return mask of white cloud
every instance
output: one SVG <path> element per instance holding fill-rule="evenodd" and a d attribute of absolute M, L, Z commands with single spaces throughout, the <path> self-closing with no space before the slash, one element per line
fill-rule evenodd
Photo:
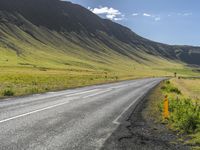
<path fill-rule="evenodd" d="M 191 16 L 193 14 L 191 13 L 183 13 L 183 16 Z"/>
<path fill-rule="evenodd" d="M 156 21 L 160 21 L 162 19 L 159 17 L 155 17 L 154 20 Z"/>
<path fill-rule="evenodd" d="M 140 14 L 136 13 L 133 13 L 132 16 L 138 16 Z"/>
<path fill-rule="evenodd" d="M 114 18 L 115 21 L 120 21 L 124 19 L 125 18 Z"/>
<path fill-rule="evenodd" d="M 192 16 L 194 14 L 190 13 L 177 13 L 178 16 L 187 17 L 188 16 Z"/>
<path fill-rule="evenodd" d="M 98 8 L 90 9 L 93 13 L 98 14 L 102 14 L 115 15 L 119 15 L 122 13 L 120 11 L 111 7 L 112 8 L 105 7 L 102 7 Z"/>
<path fill-rule="evenodd" d="M 108 7 L 101 7 L 101 6 L 98 8 L 93 8 L 93 9 L 89 7 L 88 8 L 89 10 L 98 15 L 105 15 L 106 18 L 111 19 L 109 20 L 119 21 L 124 19 L 125 15 L 124 15 L 118 10 L 111 7 L 110 8 Z"/>
<path fill-rule="evenodd" d="M 147 13 L 143 13 L 143 16 L 146 17 L 152 18 L 154 21 L 160 21 L 161 19 L 162 18 L 158 15 L 155 15 Z"/>
<path fill-rule="evenodd" d="M 147 17 L 151 17 L 152 15 L 147 13 L 143 13 L 143 16 Z"/>
<path fill-rule="evenodd" d="M 111 14 L 107 14 L 106 17 L 107 18 L 112 20 L 115 19 L 116 15 Z"/>

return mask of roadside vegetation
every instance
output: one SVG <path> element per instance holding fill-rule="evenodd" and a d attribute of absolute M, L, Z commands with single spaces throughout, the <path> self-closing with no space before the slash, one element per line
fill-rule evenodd
<path fill-rule="evenodd" d="M 161 122 L 166 123 L 169 128 L 183 135 L 183 139 L 179 139 L 182 140 L 187 144 L 195 145 L 197 147 L 194 147 L 200 149 L 200 98 L 199 100 L 200 93 L 200 89 L 199 87 L 200 83 L 200 79 L 178 79 L 174 78 L 163 82 L 153 93 L 150 97 L 151 101 L 152 101 L 150 105 L 151 105 L 152 109 L 150 109 L 150 114 L 155 117 L 154 118 L 157 122 Z M 168 120 L 162 118 L 163 111 L 163 104 L 164 96 L 168 94 L 169 100 L 169 107 L 170 115 Z"/>
<path fill-rule="evenodd" d="M 95 72 L 84 70 L 75 70 L 53 69 L 45 69 L 45 70 L 30 68 L 5 68 L 7 69 L 2 69 L 0 75 L 0 97 L 18 96 L 30 94 L 41 93 L 49 91 L 63 90 L 64 89 L 83 86 L 105 82 L 110 82 L 119 80 L 117 76 L 113 74 L 108 74 L 105 72 Z"/>
<path fill-rule="evenodd" d="M 98 69 L 97 66 L 94 66 L 94 69 L 91 69 L 79 66 L 71 66 L 71 68 L 60 68 L 54 69 L 56 68 L 34 67 L 19 67 L 21 66 L 13 67 L 0 67 L 0 97 L 18 96 L 32 94 L 61 90 L 71 88 L 84 86 L 88 85 L 105 83 L 131 79 L 143 78 L 148 77 L 156 77 L 154 74 L 158 76 L 167 76 L 174 75 L 170 72 L 167 72 L 159 70 L 154 70 L 152 73 L 152 68 L 142 65 L 135 65 L 135 67 L 130 66 L 124 67 L 122 63 L 121 65 L 112 67 L 117 69 L 116 70 L 112 70 L 105 66 L 102 66 L 102 69 Z"/>

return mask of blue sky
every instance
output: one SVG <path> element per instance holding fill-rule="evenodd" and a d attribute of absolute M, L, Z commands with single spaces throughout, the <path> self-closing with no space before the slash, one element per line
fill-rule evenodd
<path fill-rule="evenodd" d="M 169 44 L 186 45 L 196 45 L 200 46 L 200 0 L 68 0 L 74 3 L 79 4 L 89 9 L 101 17 L 110 19 L 116 22 L 128 27 L 138 34 L 142 36 L 152 40 Z"/>

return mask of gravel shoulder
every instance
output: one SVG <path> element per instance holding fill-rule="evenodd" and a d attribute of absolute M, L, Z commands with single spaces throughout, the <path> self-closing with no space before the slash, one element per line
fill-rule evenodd
<path fill-rule="evenodd" d="M 182 139 L 183 139 L 182 135 L 178 135 L 178 134 L 169 130 L 166 126 L 166 125 L 158 123 L 156 120 L 158 120 L 160 116 L 159 117 L 156 109 L 158 109 L 156 101 L 160 98 L 157 92 L 161 85 L 159 85 L 147 95 L 144 99 L 136 108 L 132 114 L 127 121 L 121 124 L 116 130 L 106 141 L 102 150 L 112 150 L 110 149 L 117 150 L 190 150 L 191 146 L 183 144 Z"/>

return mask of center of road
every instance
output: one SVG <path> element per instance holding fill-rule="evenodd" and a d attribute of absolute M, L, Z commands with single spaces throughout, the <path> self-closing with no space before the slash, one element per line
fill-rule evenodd
<path fill-rule="evenodd" d="M 112 90 L 112 89 L 103 90 L 99 89 L 95 89 L 93 90 L 85 91 L 83 92 L 70 94 L 66 95 L 66 98 L 68 98 L 74 96 L 79 96 L 79 95 L 88 93 L 95 92 L 97 93 L 82 97 L 75 97 L 69 100 L 70 99 L 66 99 L 65 101 L 65 102 L 53 105 L 43 108 L 39 109 L 29 112 L 19 115 L 12 117 L 6 119 L 0 120 L 0 123 L 2 123 L 16 119 L 30 115 L 36 113 L 47 110 L 57 107 L 67 104 L 71 101 L 79 98 L 83 98 L 83 99 L 95 96 L 101 94 L 105 93 Z M 96 91 L 101 91 L 99 92 Z"/>
<path fill-rule="evenodd" d="M 58 104 L 51 106 L 36 110 L 23 114 L 16 116 L 6 119 L 0 121 L 0 123 L 2 123 L 12 120 L 22 117 L 36 113 L 46 110 L 56 107 L 66 104 L 70 102 L 70 100 L 67 100 L 66 102 Z"/>

